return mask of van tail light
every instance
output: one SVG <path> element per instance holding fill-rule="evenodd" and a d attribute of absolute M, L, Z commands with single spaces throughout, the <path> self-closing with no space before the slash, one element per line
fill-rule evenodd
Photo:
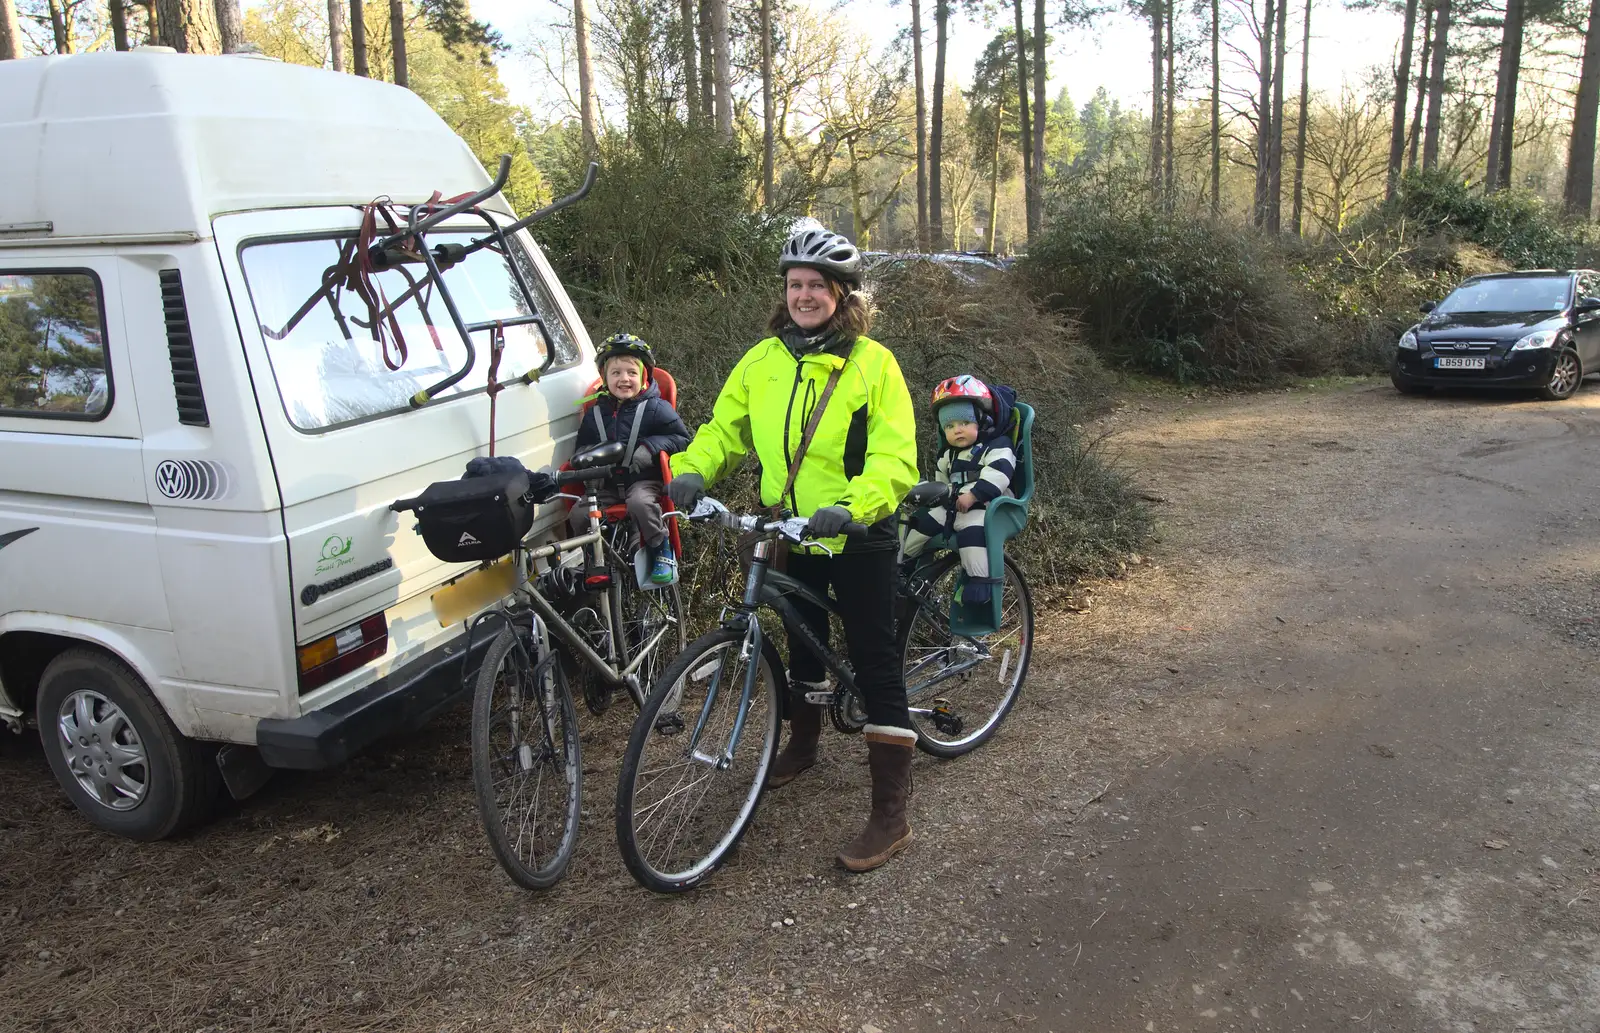
<path fill-rule="evenodd" d="M 300 647 L 297 652 L 299 692 L 303 694 L 321 686 L 384 655 L 388 644 L 387 622 L 384 613 L 380 612 L 324 638 Z"/>

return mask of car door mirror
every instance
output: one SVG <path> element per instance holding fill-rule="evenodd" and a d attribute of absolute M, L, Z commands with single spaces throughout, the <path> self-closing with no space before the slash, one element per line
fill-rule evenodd
<path fill-rule="evenodd" d="M 1423 314 L 1430 314 L 1437 306 L 1437 302 L 1430 300 L 1422 302 L 1419 306 L 1419 311 Z"/>
<path fill-rule="evenodd" d="M 1581 298 L 1576 305 L 1576 313 L 1580 315 L 1592 313 L 1600 310 L 1600 297 L 1589 296 Z"/>

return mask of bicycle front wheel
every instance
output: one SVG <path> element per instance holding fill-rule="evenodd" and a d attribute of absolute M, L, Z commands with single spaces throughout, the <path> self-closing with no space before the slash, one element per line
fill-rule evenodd
<path fill-rule="evenodd" d="M 899 637 L 912 720 L 920 748 L 936 757 L 953 758 L 971 751 L 993 736 L 1018 697 L 1030 661 L 1033 638 L 1033 611 L 1029 591 L 1019 568 L 1006 556 L 1001 620 L 994 634 L 972 637 L 951 635 L 949 607 L 961 569 L 956 555 L 946 555 L 916 577 L 925 577 L 925 587 L 913 592 L 900 625 Z"/>
<path fill-rule="evenodd" d="M 473 776 L 479 810 L 491 846 L 499 863 L 515 882 L 529 890 L 549 889 L 564 875 L 576 846 L 580 811 L 582 770 L 576 711 L 557 652 L 549 651 L 535 665 L 517 632 L 509 626 L 502 630 L 485 655 L 475 690 L 471 731 Z"/>
<path fill-rule="evenodd" d="M 659 893 L 685 892 L 705 880 L 734 849 L 755 813 L 778 742 L 781 681 L 770 647 L 749 658 L 742 656 L 746 632 L 725 627 L 697 639 L 669 666 L 653 687 L 635 724 L 623 762 L 616 807 L 618 847 L 631 874 L 642 886 Z M 742 704 L 752 663 L 756 666 L 747 707 Z"/>

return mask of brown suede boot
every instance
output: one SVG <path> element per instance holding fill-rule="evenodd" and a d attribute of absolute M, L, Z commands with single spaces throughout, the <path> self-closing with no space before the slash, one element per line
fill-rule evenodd
<path fill-rule="evenodd" d="M 776 788 L 787 784 L 816 763 L 824 709 L 823 705 L 806 703 L 798 691 L 792 702 L 789 737 L 785 746 L 774 759 L 768 775 L 766 784 L 768 788 Z M 805 687 L 808 683 L 794 683 Z"/>
<path fill-rule="evenodd" d="M 908 729 L 870 724 L 864 729 L 869 751 L 869 765 L 871 776 L 872 810 L 864 830 L 840 852 L 838 861 L 851 872 L 866 872 L 882 865 L 911 842 L 913 834 L 906 817 L 907 806 L 911 793 L 911 767 L 916 741 L 915 733 Z"/>

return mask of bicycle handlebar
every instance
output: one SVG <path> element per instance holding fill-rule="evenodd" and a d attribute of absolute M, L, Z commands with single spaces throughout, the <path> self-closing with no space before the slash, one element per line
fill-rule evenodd
<path fill-rule="evenodd" d="M 732 511 L 719 501 L 709 496 L 702 496 L 694 510 L 687 515 L 692 522 L 713 522 L 740 532 L 769 532 L 797 543 L 805 541 L 810 535 L 808 519 L 786 515 L 774 520 L 763 514 L 743 514 Z M 859 537 L 869 533 L 868 525 L 853 521 L 846 524 L 840 533 L 847 537 Z"/>

